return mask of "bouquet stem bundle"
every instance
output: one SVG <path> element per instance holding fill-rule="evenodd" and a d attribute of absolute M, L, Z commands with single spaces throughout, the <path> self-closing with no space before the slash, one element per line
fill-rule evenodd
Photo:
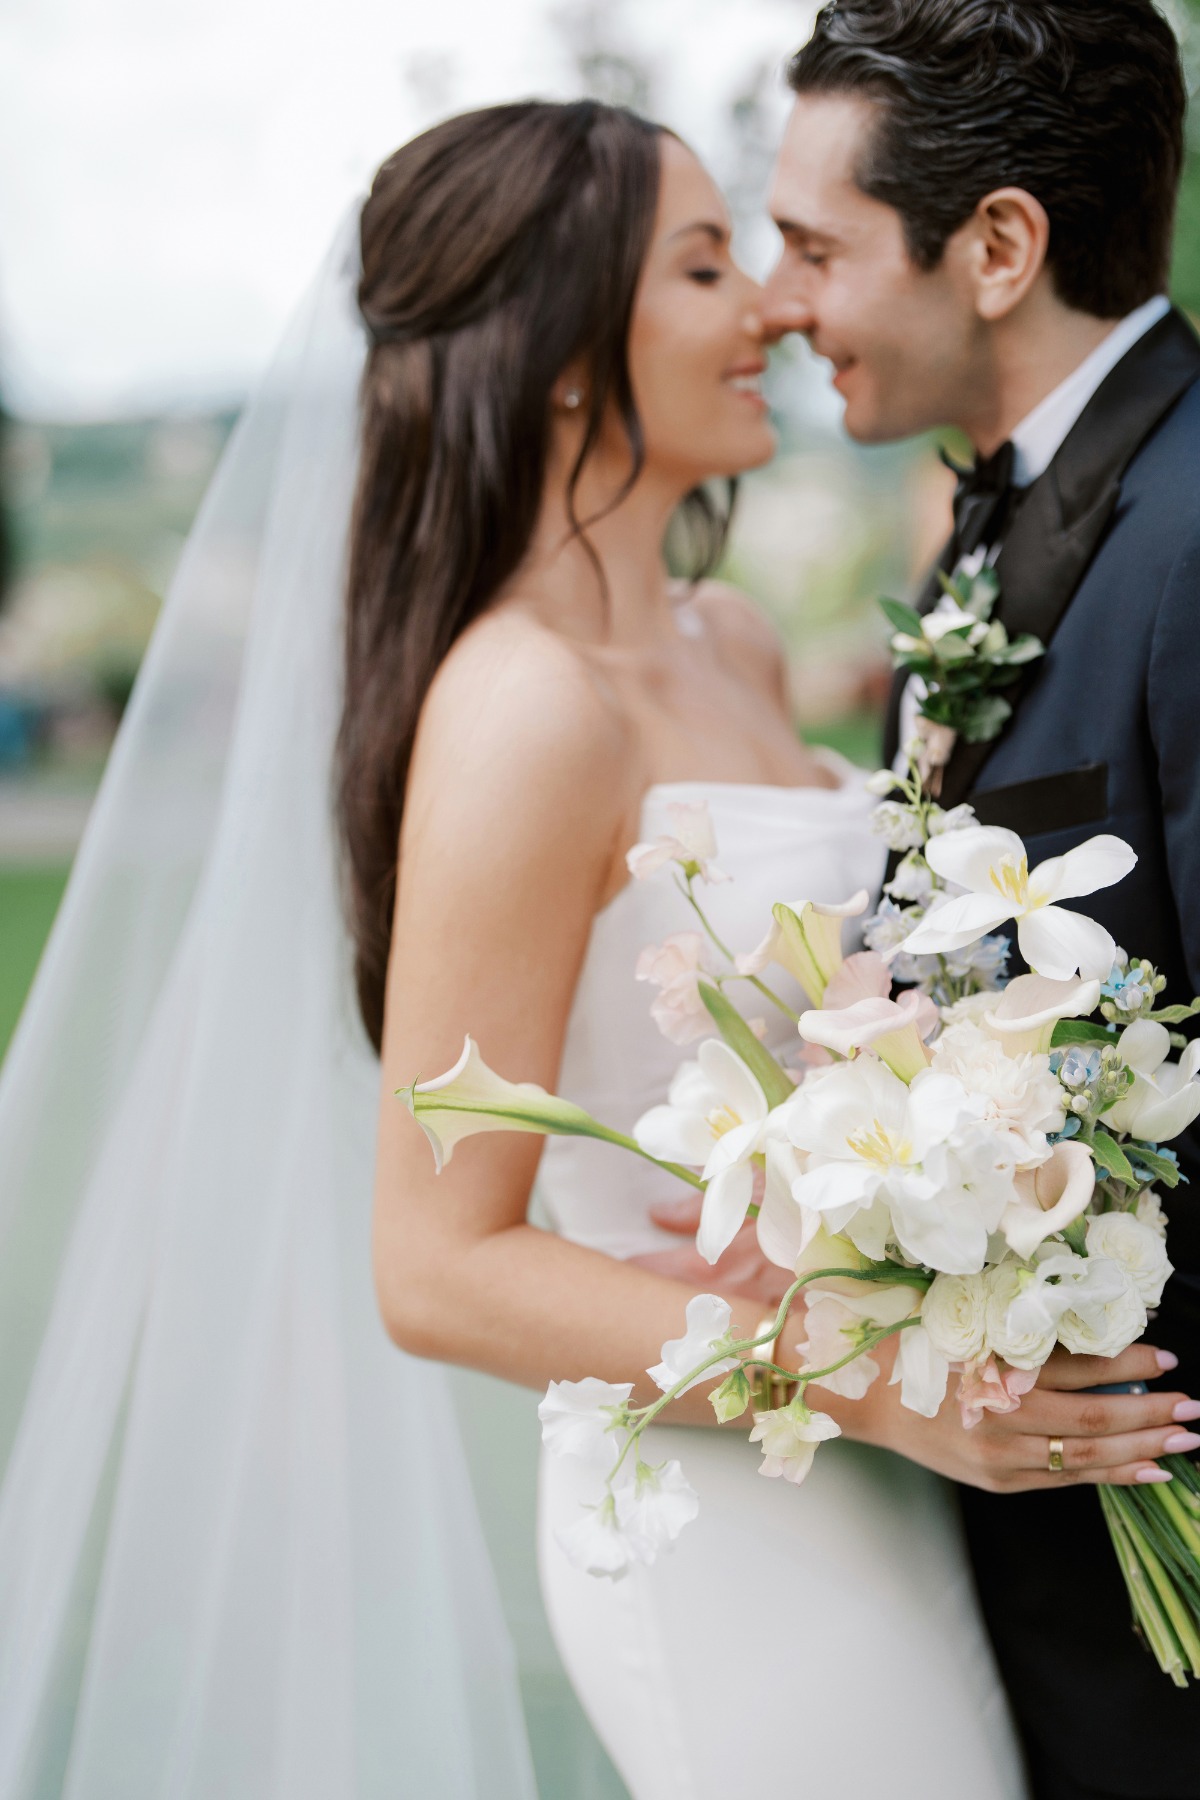
<path fill-rule="evenodd" d="M 1189 1675 L 1200 1679 L 1200 1473 L 1185 1456 L 1163 1457 L 1162 1465 L 1174 1478 L 1170 1486 L 1136 1487 L 1103 1486 L 1097 1491 L 1130 1598 L 1135 1626 L 1163 1671 L 1180 1687 L 1187 1687 Z"/>

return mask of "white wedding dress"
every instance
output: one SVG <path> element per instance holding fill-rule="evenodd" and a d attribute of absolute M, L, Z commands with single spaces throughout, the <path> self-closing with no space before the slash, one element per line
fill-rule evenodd
<path fill-rule="evenodd" d="M 613 1584 L 573 1569 L 554 1538 L 596 1494 L 594 1473 L 543 1453 L 540 1472 L 539 1563 L 550 1625 L 577 1694 L 635 1800 L 734 1800 L 778 1794 L 801 1800 L 886 1794 L 894 1800 L 1017 1800 L 1026 1791 L 1004 1696 L 977 1610 L 952 1493 L 938 1478 L 902 1459 L 842 1440 L 823 1446 L 803 1488 L 758 1476 L 759 1453 L 740 1432 L 661 1427 L 651 1436 L 647 1461 L 678 1456 L 702 1506 L 669 1555 Z M 827 789 L 692 783 L 652 788 L 643 803 L 642 839 L 670 832 L 669 802 L 706 800 L 717 830 L 719 867 L 734 879 L 705 889 L 704 902 L 717 933 L 735 950 L 751 949 L 764 934 L 771 904 L 781 899 L 841 900 L 880 881 L 884 851 L 866 827 L 872 802 L 859 772 L 832 758 L 843 784 Z M 662 1038 L 649 1016 L 650 990 L 633 979 L 638 952 L 693 923 L 668 874 L 624 888 L 596 919 L 572 1014 L 558 1091 L 624 1131 L 644 1109 L 664 1099 L 670 1078 L 687 1053 Z M 546 1144 L 538 1195 L 555 1228 L 569 1238 L 621 1258 L 680 1244 L 649 1220 L 649 1203 L 681 1192 L 671 1178 L 592 1141 L 559 1138 Z"/>

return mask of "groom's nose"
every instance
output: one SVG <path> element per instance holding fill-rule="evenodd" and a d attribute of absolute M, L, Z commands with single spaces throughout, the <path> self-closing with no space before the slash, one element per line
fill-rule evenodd
<path fill-rule="evenodd" d="M 767 343 L 775 343 L 790 333 L 810 333 L 815 324 L 813 309 L 807 301 L 794 293 L 784 293 L 775 289 L 773 281 L 768 280 L 764 294 L 762 308 L 764 335 Z"/>

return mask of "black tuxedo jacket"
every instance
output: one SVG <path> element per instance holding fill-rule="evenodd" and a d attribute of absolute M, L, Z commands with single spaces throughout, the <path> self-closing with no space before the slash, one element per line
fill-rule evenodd
<path fill-rule="evenodd" d="M 1138 867 L 1122 883 L 1071 905 L 1096 917 L 1128 952 L 1146 956 L 1167 976 L 1172 1002 L 1200 995 L 1200 342 L 1183 315 L 1172 311 L 1129 351 L 1097 392 L 1048 469 L 1023 497 L 999 557 L 1000 615 L 1011 632 L 1034 631 L 1049 647 L 1016 689 L 1014 718 L 993 744 L 957 746 L 944 775 L 943 804 L 970 799 L 982 823 L 1008 826 L 1026 839 L 1031 866 L 1101 832 L 1123 837 L 1138 852 Z M 965 1524 L 983 1607 L 1042 1795 L 1091 1793 L 1155 1800 L 1200 1800 L 1200 1686 L 1177 1691 L 1137 1641 L 1095 1493 L 1084 1487 L 1008 1497 L 961 1489 Z M 1151 1341 L 1180 1355 L 1181 1369 L 1166 1382 L 1200 1399 L 1200 1131 L 1175 1141 L 1190 1182 L 1166 1197 L 1175 1267 Z M 889 707 L 886 756 L 895 755 L 900 682 Z M 921 602 L 927 608 L 940 591 L 932 579 Z"/>

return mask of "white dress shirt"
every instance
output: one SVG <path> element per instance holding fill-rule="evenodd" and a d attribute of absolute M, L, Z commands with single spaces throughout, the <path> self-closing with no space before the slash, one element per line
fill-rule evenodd
<path fill-rule="evenodd" d="M 1018 489 L 1029 486 L 1045 472 L 1101 384 L 1133 346 L 1170 310 L 1170 300 L 1161 294 L 1144 303 L 1119 322 L 1081 364 L 1028 413 L 1010 434 L 1014 450 L 1013 483 Z M 920 702 L 924 697 L 924 682 L 912 676 L 901 699 L 896 769 L 904 767 L 904 747 L 915 733 Z M 975 553 L 978 565 L 992 562 L 998 553 L 998 545 L 985 554 Z"/>

